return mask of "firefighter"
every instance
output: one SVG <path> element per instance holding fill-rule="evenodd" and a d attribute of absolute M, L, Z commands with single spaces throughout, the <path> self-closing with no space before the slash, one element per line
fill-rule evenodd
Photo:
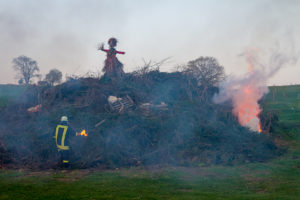
<path fill-rule="evenodd" d="M 70 163 L 69 162 L 69 152 L 70 148 L 69 145 L 69 141 L 70 137 L 75 136 L 76 136 L 76 132 L 74 130 L 68 123 L 68 118 L 67 116 L 63 116 L 61 117 L 61 121 L 56 127 L 55 132 L 55 136 L 54 136 L 58 150 L 61 159 L 61 163 L 64 167 L 68 167 Z"/>

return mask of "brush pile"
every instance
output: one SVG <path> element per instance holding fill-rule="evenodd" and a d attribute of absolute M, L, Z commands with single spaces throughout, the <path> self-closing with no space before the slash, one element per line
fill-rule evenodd
<path fill-rule="evenodd" d="M 259 134 L 241 126 L 232 114 L 230 105 L 216 105 L 211 101 L 212 97 L 219 89 L 212 87 L 203 89 L 196 80 L 181 72 L 163 73 L 155 69 L 146 73 L 134 73 L 128 74 L 121 80 L 112 80 L 106 77 L 100 79 L 88 78 L 71 79 L 64 83 L 55 87 L 43 86 L 32 86 L 20 97 L 7 105 L 0 110 L 0 151 L 1 167 L 6 166 L 20 168 L 56 168 L 58 160 L 58 155 L 53 137 L 55 128 L 61 116 L 68 116 L 71 126 L 78 132 L 85 128 L 89 137 L 74 137 L 71 141 L 71 157 L 70 161 L 75 168 L 102 167 L 114 168 L 113 167 L 162 164 L 188 166 L 198 166 L 215 164 L 230 165 L 249 162 L 262 162 L 282 154 L 283 150 L 278 148 L 267 134 Z M 113 109 L 108 100 L 111 96 L 122 99 L 129 99 L 130 106 L 123 108 Z M 39 112 L 28 112 L 27 109 L 41 104 Z"/>

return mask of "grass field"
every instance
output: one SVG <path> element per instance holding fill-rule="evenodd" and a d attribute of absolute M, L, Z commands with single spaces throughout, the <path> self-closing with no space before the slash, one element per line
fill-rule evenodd
<path fill-rule="evenodd" d="M 9 101 L 12 101 L 16 99 L 21 95 L 23 94 L 26 89 L 26 86 L 12 85 L 0 85 L 0 108 L 1 108 L 6 105 Z"/>
<path fill-rule="evenodd" d="M 251 163 L 232 167 L 222 166 L 216 166 L 192 168 L 182 168 L 168 167 L 138 168 L 107 170 L 76 170 L 64 171 L 60 170 L 40 171 L 36 172 L 24 170 L 0 170 L 0 200 L 5 199 L 83 199 L 187 199 L 289 199 L 300 199 L 300 85 L 292 86 L 271 87 L 268 95 L 265 99 L 264 105 L 264 109 L 276 112 L 279 117 L 280 128 L 277 133 L 282 135 L 281 139 L 278 143 L 289 146 L 288 152 L 283 156 L 265 163 Z"/>
<path fill-rule="evenodd" d="M 266 109 L 272 111 L 276 112 L 279 116 L 280 123 L 284 124 L 284 125 L 292 127 L 293 126 L 300 126 L 300 85 L 294 85 L 290 86 L 284 86 L 270 87 L 269 92 L 266 98 Z"/>

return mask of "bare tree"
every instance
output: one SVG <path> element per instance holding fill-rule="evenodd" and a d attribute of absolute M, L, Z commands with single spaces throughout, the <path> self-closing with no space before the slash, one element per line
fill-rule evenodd
<path fill-rule="evenodd" d="M 46 74 L 45 81 L 46 81 L 52 86 L 56 83 L 60 83 L 62 79 L 62 72 L 56 69 L 52 69 L 52 71 L 51 69 L 47 75 Z"/>
<path fill-rule="evenodd" d="M 39 77 L 38 71 L 39 73 L 39 68 L 36 61 L 35 61 L 28 57 L 24 56 L 20 56 L 18 57 L 13 59 L 12 61 L 14 70 L 19 74 L 17 76 L 19 80 L 19 83 L 25 83 L 26 85 L 30 84 L 32 78 L 37 77 Z"/>
<path fill-rule="evenodd" d="M 220 65 L 216 59 L 212 57 L 200 57 L 195 60 L 189 61 L 187 65 L 184 67 L 183 72 L 191 76 L 197 80 L 198 81 L 198 85 L 204 87 L 202 88 L 207 88 L 215 86 L 221 81 L 224 80 L 225 76 L 224 67 Z"/>

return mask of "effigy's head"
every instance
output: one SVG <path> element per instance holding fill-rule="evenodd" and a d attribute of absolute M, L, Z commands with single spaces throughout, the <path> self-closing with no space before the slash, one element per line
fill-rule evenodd
<path fill-rule="evenodd" d="M 110 38 L 108 41 L 109 46 L 111 47 L 115 47 L 117 44 L 117 39 L 115 38 Z"/>

